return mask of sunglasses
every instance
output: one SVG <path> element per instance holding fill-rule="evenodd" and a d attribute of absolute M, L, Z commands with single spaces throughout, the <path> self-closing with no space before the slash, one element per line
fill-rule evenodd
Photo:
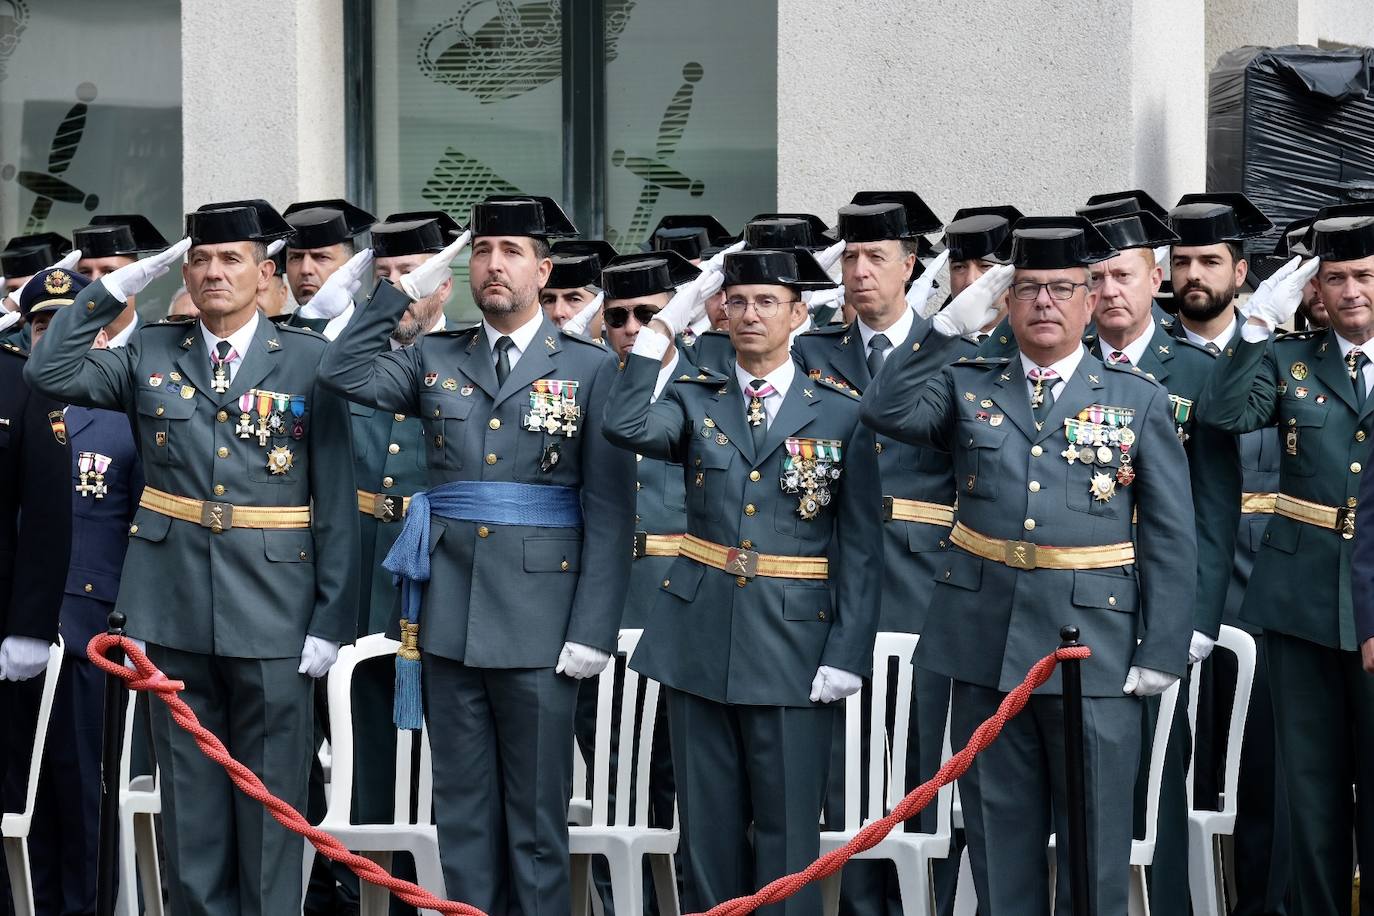
<path fill-rule="evenodd" d="M 627 324 L 632 310 L 637 321 L 642 325 L 647 325 L 651 322 L 661 309 L 655 306 L 645 305 L 636 305 L 633 310 L 623 307 L 612 307 L 603 309 L 603 318 L 606 325 L 615 329 L 620 329 Z"/>

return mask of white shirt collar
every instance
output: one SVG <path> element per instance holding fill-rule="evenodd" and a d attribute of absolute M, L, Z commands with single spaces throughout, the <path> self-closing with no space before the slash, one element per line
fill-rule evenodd
<path fill-rule="evenodd" d="M 1206 338 L 1183 325 L 1183 329 L 1186 337 L 1189 341 L 1205 348 L 1209 343 L 1215 345 L 1218 350 L 1224 350 L 1234 336 L 1237 324 L 1236 313 L 1232 309 L 1230 321 L 1222 333 L 1215 338 L 1210 339 Z"/>
<path fill-rule="evenodd" d="M 532 316 L 526 323 L 507 335 L 492 327 L 484 317 L 482 324 L 491 353 L 496 354 L 496 342 L 503 336 L 509 336 L 514 345 L 509 354 L 509 359 L 512 366 L 516 363 L 520 356 L 529 348 L 545 317 L 542 309 L 536 308 Z"/>
<path fill-rule="evenodd" d="M 232 362 L 235 366 L 244 358 L 254 337 L 259 320 L 263 320 L 255 309 L 248 322 L 226 338 L 219 338 L 207 329 L 203 322 L 199 324 L 202 337 L 206 347 L 207 357 L 213 358 L 216 354 L 217 343 L 221 340 L 228 340 L 232 349 L 238 355 Z"/>
<path fill-rule="evenodd" d="M 1059 385 L 1067 382 L 1074 374 L 1086 351 L 1084 347 L 1080 346 L 1069 355 L 1045 368 L 1053 369 L 1058 375 L 1059 379 L 1053 387 L 1056 391 Z M 1030 370 L 1035 368 L 1039 365 L 1023 353 L 1019 352 L 1023 378 L 1030 384 L 1028 377 Z"/>
<path fill-rule="evenodd" d="M 1128 343 L 1121 351 L 1127 356 L 1132 366 L 1138 366 L 1155 332 L 1156 323 L 1152 318 L 1145 329 L 1139 336 Z M 1099 332 L 1104 363 L 1108 361 L 1110 354 L 1117 349 L 1100 336 Z"/>
<path fill-rule="evenodd" d="M 770 424 L 773 420 L 783 400 L 786 396 L 795 375 L 795 365 L 790 358 L 762 379 L 774 387 L 775 393 L 763 398 L 765 411 Z M 752 384 L 755 378 L 736 363 L 735 370 L 742 394 L 744 388 Z M 747 407 L 749 399 L 747 395 L 743 395 Z"/>
<path fill-rule="evenodd" d="M 1374 360 L 1374 340 L 1369 341 L 1364 344 L 1355 344 L 1343 337 L 1333 329 L 1332 334 L 1336 337 L 1342 358 L 1346 356 L 1350 350 L 1357 347 L 1369 357 Z"/>
<path fill-rule="evenodd" d="M 864 346 L 866 356 L 871 339 L 880 332 L 885 335 L 891 345 L 888 349 L 889 354 L 908 337 L 914 322 L 915 314 L 910 307 L 902 307 L 900 316 L 891 326 L 881 332 L 871 328 L 860 318 L 855 318 Z"/>
<path fill-rule="evenodd" d="M 680 355 L 675 351 L 671 360 L 668 364 L 660 369 L 655 385 L 653 399 L 655 401 L 660 397 L 664 389 L 668 383 L 674 376 L 680 361 Z"/>
<path fill-rule="evenodd" d="M 108 340 L 107 345 L 108 348 L 116 348 L 126 346 L 133 333 L 138 329 L 140 322 L 136 312 L 131 322 L 122 330 Z"/>

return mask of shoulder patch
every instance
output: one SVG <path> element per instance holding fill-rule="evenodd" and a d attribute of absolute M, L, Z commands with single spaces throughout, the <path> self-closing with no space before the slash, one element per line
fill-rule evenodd
<path fill-rule="evenodd" d="M 457 329 L 447 329 L 440 331 L 427 332 L 424 337 L 441 337 L 464 338 L 472 336 L 481 329 L 480 322 L 479 324 Z"/>
<path fill-rule="evenodd" d="M 563 338 L 609 352 L 609 347 L 605 345 L 602 341 L 590 338 L 580 333 L 560 329 L 559 334 Z"/>
<path fill-rule="evenodd" d="M 857 399 L 860 397 L 860 393 L 850 386 L 843 382 L 832 377 L 815 377 L 808 380 L 821 387 L 830 389 L 845 395 L 850 398 Z"/>
<path fill-rule="evenodd" d="M 1314 328 L 1300 331 L 1285 331 L 1281 329 L 1274 340 L 1281 341 L 1311 341 L 1328 329 L 1322 328 Z"/>
<path fill-rule="evenodd" d="M 1140 383 L 1156 387 L 1164 387 L 1154 379 L 1153 374 L 1141 371 L 1138 367 L 1125 364 L 1116 364 L 1104 361 L 1102 365 L 1107 371 L 1115 373 L 1123 377 L 1138 380 Z"/>
<path fill-rule="evenodd" d="M 29 352 L 14 344 L 8 342 L 0 343 L 0 350 L 22 359 L 28 358 Z"/>
<path fill-rule="evenodd" d="M 1177 338 L 1172 338 L 1171 343 L 1166 345 L 1175 348 L 1175 355 L 1182 353 L 1195 353 L 1210 359 L 1215 357 L 1204 346 L 1184 337 Z"/>
<path fill-rule="evenodd" d="M 283 333 L 300 335 L 317 340 L 327 341 L 327 338 L 320 332 L 308 328 L 295 326 L 287 324 L 276 324 L 273 330 L 279 334 Z"/>
<path fill-rule="evenodd" d="M 841 323 L 833 323 L 818 327 L 814 327 L 802 333 L 799 337 L 832 336 L 838 335 L 848 330 L 848 326 Z"/>
<path fill-rule="evenodd" d="M 1010 363 L 1011 357 L 993 357 L 980 355 L 972 358 L 965 356 L 960 357 L 958 362 L 950 364 L 950 368 L 961 368 L 985 370 L 1004 367 Z"/>
<path fill-rule="evenodd" d="M 141 325 L 140 329 L 145 327 L 168 326 L 183 326 L 196 320 L 195 316 L 180 314 L 167 316 L 161 319 Z"/>
<path fill-rule="evenodd" d="M 702 368 L 694 374 L 690 370 L 695 367 L 687 366 L 682 374 L 675 378 L 674 382 L 703 384 L 715 387 L 728 381 L 727 377 L 707 368 Z"/>

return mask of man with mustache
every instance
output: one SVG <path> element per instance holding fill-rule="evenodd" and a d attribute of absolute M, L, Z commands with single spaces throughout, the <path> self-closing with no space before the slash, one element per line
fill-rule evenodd
<path fill-rule="evenodd" d="M 546 317 L 561 329 L 572 319 L 588 308 L 600 291 L 601 270 L 617 256 L 615 249 L 606 242 L 599 240 L 563 240 L 551 244 L 552 268 L 545 286 L 540 290 L 539 300 Z M 588 336 L 597 337 L 600 333 L 599 315 L 588 323 Z"/>
<path fill-rule="evenodd" d="M 537 296 L 551 269 L 548 239 L 577 233 L 559 206 L 548 197 L 493 196 L 472 208 L 470 288 L 484 319 L 475 329 L 425 334 L 414 346 L 387 349 L 402 313 L 450 283 L 452 261 L 467 240 L 467 234 L 394 281 L 380 280 L 369 302 L 332 345 L 320 372 L 324 383 L 367 407 L 422 418 L 430 489 L 415 495 L 385 568 L 402 576 L 401 652 L 397 662 L 396 725 L 416 729 L 427 719 L 434 760 L 434 805 L 447 893 L 491 913 L 571 911 L 567 822 L 577 681 L 600 673 L 614 652 L 629 570 L 633 517 L 633 458 L 605 442 L 600 429 L 616 362 L 602 345 L 559 331 L 541 311 Z"/>
<path fill-rule="evenodd" d="M 375 219 L 373 215 L 340 198 L 296 202 L 287 207 L 282 216 L 294 231 L 284 254 L 286 280 L 298 306 L 297 310 L 284 320 L 294 327 L 308 327 L 333 340 L 352 314 L 351 307 L 339 315 L 325 315 L 317 308 L 308 307 L 324 283 L 354 255 L 358 237 L 369 229 Z"/>
<path fill-rule="evenodd" d="M 1089 756 L 1086 792 L 1091 895 L 1100 914 L 1127 911 L 1134 780 L 1141 753 L 1141 699 L 1164 692 L 1186 670 L 1196 558 L 1186 463 L 1166 391 L 1137 367 L 1102 363 L 1081 342 L 1098 297 L 1089 270 L 1117 254 L 1090 222 L 1080 217 L 1022 218 L 1013 231 L 1009 264 L 987 272 L 933 318 L 924 337 L 899 350 L 864 396 L 864 423 L 893 438 L 952 453 L 960 510 L 935 586 L 915 663 L 952 679 L 951 742 L 961 748 L 1039 658 L 1060 645 L 1059 627 L 1072 622 L 1094 657 L 1083 669 L 1084 719 Z M 965 827 L 980 913 L 991 916 L 1049 913 L 1045 847 L 1051 829 L 1065 836 L 1068 794 L 1061 762 L 1064 725 L 1059 680 L 1052 678 L 959 780 Z M 1010 285 L 1009 317 L 1019 349 L 1015 358 L 949 361 L 961 338 L 990 322 Z M 1071 909 L 1067 843 L 1060 841 L 1055 910 L 1062 915 Z"/>

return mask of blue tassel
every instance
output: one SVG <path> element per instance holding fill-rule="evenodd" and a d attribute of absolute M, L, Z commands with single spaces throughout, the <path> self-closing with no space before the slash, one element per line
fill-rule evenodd
<path fill-rule="evenodd" d="M 398 653 L 396 660 L 395 692 L 393 716 L 395 726 L 400 729 L 413 730 L 420 730 L 423 724 L 421 686 L 421 663 L 418 657 L 412 659 Z"/>

